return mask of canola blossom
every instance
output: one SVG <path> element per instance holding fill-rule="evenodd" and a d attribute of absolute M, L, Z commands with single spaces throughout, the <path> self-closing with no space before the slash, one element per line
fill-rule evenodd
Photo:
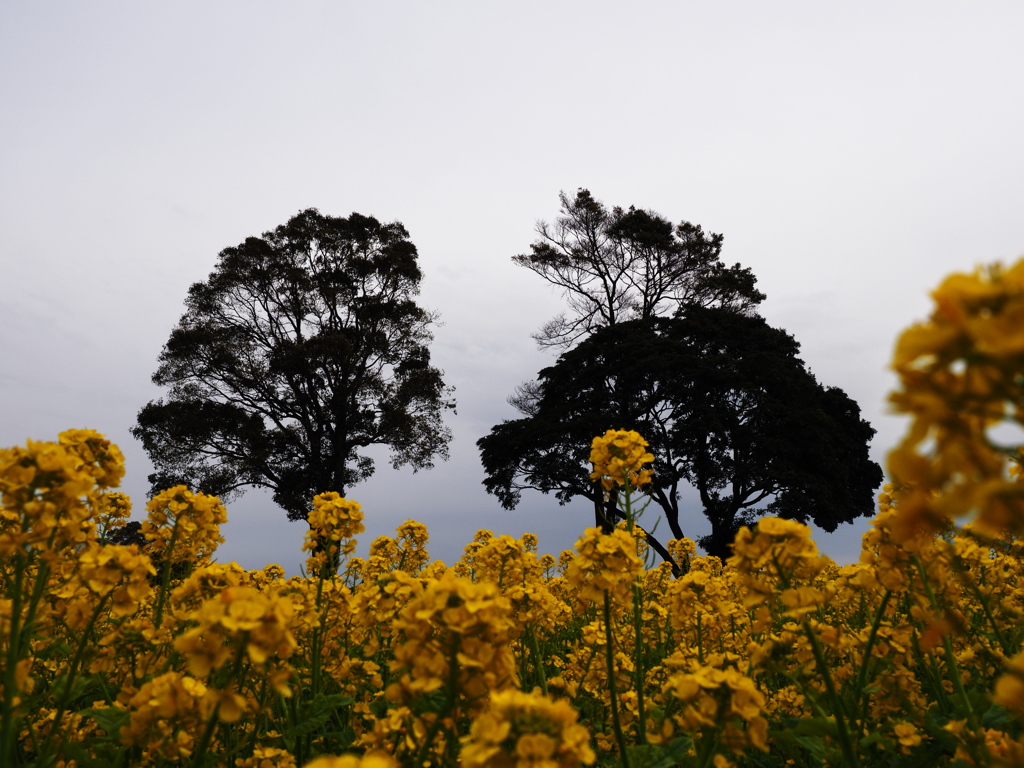
<path fill-rule="evenodd" d="M 121 451 L 96 432 L 81 429 L 0 451 L 0 765 L 64 768 L 96 766 L 221 766 L 239 768 L 504 768 L 802 766 L 1023 766 L 1024 758 L 1024 554 L 1018 445 L 1003 445 L 998 427 L 1024 415 L 1018 389 L 1024 379 L 1024 265 L 950 277 L 935 293 L 936 313 L 901 337 L 893 362 L 902 383 L 892 402 L 912 419 L 910 432 L 889 459 L 893 482 L 884 488 L 857 563 L 840 567 L 818 551 L 805 524 L 769 517 L 739 531 L 729 560 L 701 556 L 688 538 L 666 544 L 673 563 L 650 562 L 643 532 L 628 513 L 616 527 L 583 529 L 573 551 L 539 555 L 537 538 L 480 531 L 455 564 L 430 559 L 426 526 L 411 520 L 372 542 L 365 559 L 352 556 L 364 519 L 360 504 L 328 492 L 310 500 L 307 571 L 289 579 L 277 565 L 254 571 L 215 560 L 227 512 L 218 499 L 178 486 L 147 503 L 139 546 L 109 543 L 131 514 L 131 500 L 114 490 L 124 473 Z M 651 479 L 648 445 L 637 433 L 612 429 L 591 445 L 592 479 L 625 506 Z"/>
<path fill-rule="evenodd" d="M 944 536 L 919 536 L 909 551 L 892 535 L 900 496 L 888 488 L 858 564 L 840 568 L 816 551 L 806 525 L 770 517 L 740 534 L 730 561 L 698 556 L 690 540 L 674 542 L 669 550 L 689 565 L 678 579 L 666 564 L 645 567 L 642 543 L 621 525 L 608 535 L 591 528 L 560 558 L 536 555 L 536 539 L 480 533 L 454 568 L 428 559 L 426 528 L 411 521 L 374 543 L 369 559 L 352 558 L 336 573 L 286 579 L 275 565 L 256 572 L 208 560 L 190 562 L 166 584 L 152 562 L 180 563 L 166 548 L 172 537 L 152 535 L 144 547 L 101 544 L 95 527 L 80 523 L 87 541 L 66 546 L 55 559 L 42 546 L 21 551 L 20 564 L 5 560 L 2 629 L 5 764 L 99 765 L 115 754 L 127 755 L 124 765 L 355 766 L 447 765 L 564 768 L 654 759 L 681 765 L 784 764 L 820 758 L 831 764 L 913 761 L 928 753 L 947 765 L 1018 764 L 1023 753 L 1016 717 L 1024 716 L 1024 662 L 1018 650 L 1024 635 L 1024 551 L 1012 535 L 996 543 L 969 527 Z M 198 514 L 209 535 L 179 539 L 185 547 L 216 540 L 217 515 Z M 317 532 L 358 530 L 355 514 L 319 522 Z M 217 503 L 177 492 L 179 509 L 216 510 Z M 151 505 L 149 523 L 159 529 L 176 525 L 162 503 Z M 352 541 L 344 532 L 325 537 L 347 552 Z M 96 495 L 96 516 L 108 515 L 109 499 Z"/>
<path fill-rule="evenodd" d="M 1008 269 L 997 265 L 966 274 L 951 274 L 932 294 L 936 307 L 928 320 L 908 328 L 897 341 L 893 364 L 901 385 L 890 397 L 895 410 L 912 418 L 906 437 L 889 456 L 889 473 L 902 491 L 896 534 L 906 538 L 921 530 L 940 531 L 948 520 L 973 514 L 979 526 L 995 537 L 1004 531 L 1024 532 L 1024 493 L 1019 474 L 1019 431 L 1024 422 L 1024 259 Z"/>
<path fill-rule="evenodd" d="M 611 491 L 617 486 L 629 486 L 637 488 L 650 482 L 652 477 L 652 470 L 642 469 L 643 465 L 653 462 L 655 456 L 646 450 L 648 444 L 636 431 L 618 430 L 608 430 L 605 435 L 594 438 L 589 459 L 594 468 L 590 476 L 592 480 L 601 482 L 606 491 Z"/>

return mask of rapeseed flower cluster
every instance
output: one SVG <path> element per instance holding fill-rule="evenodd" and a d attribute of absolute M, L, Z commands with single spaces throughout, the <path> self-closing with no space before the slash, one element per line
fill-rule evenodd
<path fill-rule="evenodd" d="M 567 766 L 659 760 L 665 765 L 770 765 L 813 760 L 842 764 L 913 761 L 932 754 L 936 764 L 1014 764 L 1024 753 L 1017 718 L 1024 718 L 1024 547 L 1012 536 L 994 538 L 974 527 L 916 536 L 908 549 L 891 531 L 902 500 L 896 489 L 885 490 L 860 563 L 840 568 L 817 552 L 806 525 L 770 517 L 740 532 L 730 561 L 699 556 L 691 540 L 671 542 L 668 550 L 688 566 L 677 578 L 668 564 L 647 565 L 639 527 L 585 530 L 573 552 L 538 557 L 533 535 L 515 539 L 482 530 L 454 566 L 429 561 L 427 529 L 412 520 L 374 543 L 369 557 L 287 579 L 276 565 L 253 571 L 213 560 L 224 509 L 217 500 L 177 488 L 149 505 L 144 547 L 104 544 L 103 535 L 130 505 L 81 469 L 84 459 L 60 442 L 7 451 L 5 530 L 16 532 L 0 566 L 4 591 L 0 605 L 0 732 L 5 763 L 97 765 L 121 753 L 126 765 L 368 765 Z M 310 533 L 346 557 L 362 516 L 355 503 L 322 497 Z M 25 472 L 42 455 L 47 472 Z M 51 503 L 44 523 L 37 513 L 43 497 Z M 30 544 L 14 538 L 34 530 Z"/>
<path fill-rule="evenodd" d="M 720 733 L 718 737 L 726 747 L 739 752 L 750 746 L 767 752 L 768 723 L 762 715 L 765 705 L 765 697 L 753 679 L 732 668 L 707 667 L 697 665 L 689 671 L 675 673 L 669 677 L 663 689 L 670 713 L 661 730 L 661 735 L 668 738 L 674 731 L 673 726 L 687 733 Z"/>
<path fill-rule="evenodd" d="M 156 495 L 147 504 L 147 519 L 142 523 L 140 532 L 147 542 L 146 553 L 162 562 L 173 564 L 187 563 L 191 566 L 207 563 L 217 546 L 224 541 L 219 532 L 219 526 L 227 521 L 226 509 L 216 497 L 191 492 L 185 485 L 179 485 Z"/>
<path fill-rule="evenodd" d="M 494 583 L 475 582 L 459 577 L 452 571 L 447 571 L 418 588 L 399 613 L 395 626 L 399 643 L 394 649 L 392 669 L 398 679 L 384 692 L 390 700 L 406 702 L 444 688 L 453 705 L 478 710 L 489 691 L 516 684 L 514 657 L 508 643 L 512 626 L 510 604 Z"/>
<path fill-rule="evenodd" d="M 652 471 L 642 467 L 654 461 L 654 456 L 646 450 L 648 444 L 636 431 L 618 430 L 608 430 L 604 435 L 594 439 L 589 459 L 594 468 L 590 476 L 592 480 L 601 482 L 606 491 L 611 491 L 617 486 L 631 485 L 635 489 L 651 482 Z"/>
<path fill-rule="evenodd" d="M 491 692 L 488 710 L 473 721 L 469 734 L 462 739 L 461 762 L 467 768 L 574 768 L 595 763 L 596 757 L 589 743 L 589 733 L 578 721 L 578 714 L 566 699 L 556 700 L 544 695 L 538 689 L 528 692 L 515 689 Z"/>
<path fill-rule="evenodd" d="M 309 529 L 303 546 L 303 550 L 313 552 L 307 562 L 307 573 L 318 574 L 325 566 L 335 573 L 343 557 L 352 553 L 356 545 L 355 536 L 364 531 L 362 509 L 357 502 L 342 498 L 337 492 L 326 492 L 314 497 L 311 510 L 308 516 Z"/>
<path fill-rule="evenodd" d="M 897 341 L 893 364 L 901 386 L 890 398 L 897 412 L 908 414 L 912 420 L 906 436 L 889 457 L 889 471 L 901 492 L 900 514 L 895 521 L 895 533 L 902 538 L 923 530 L 940 532 L 949 521 L 972 513 L 988 534 L 997 535 L 1004 531 L 1024 533 L 1024 498 L 1019 473 L 1010 469 L 1017 457 L 1017 445 L 1002 438 L 999 427 L 1024 425 L 1024 259 L 1008 269 L 998 265 L 947 277 L 933 293 L 935 307 L 930 318 L 907 329 Z"/>
<path fill-rule="evenodd" d="M 351 557 L 363 521 L 360 505 L 330 492 L 310 500 L 306 574 L 288 579 L 277 565 L 254 571 L 215 560 L 226 511 L 218 499 L 177 486 L 151 499 L 142 525 L 143 545 L 110 544 L 131 513 L 131 501 L 114 489 L 124 473 L 121 453 L 97 432 L 77 430 L 0 452 L 0 764 L 72 768 L 95 766 L 224 766 L 228 768 L 483 768 L 810 766 L 1024 766 L 1024 546 L 1020 524 L 1020 453 L 998 441 L 1000 421 L 1022 422 L 1018 389 L 1024 379 L 1024 266 L 952 277 L 937 291 L 934 317 L 902 338 L 894 361 L 902 386 L 893 403 L 913 417 L 910 434 L 892 455 L 893 483 L 884 489 L 858 563 L 840 567 L 817 551 L 806 525 L 769 517 L 739 532 L 729 560 L 700 556 L 690 539 L 666 543 L 674 563 L 652 563 L 631 500 L 651 482 L 647 444 L 636 432 L 609 431 L 592 444 L 593 479 L 620 509 L 619 523 L 585 530 L 572 551 L 538 556 L 536 537 L 479 532 L 456 564 L 430 561 L 427 528 L 412 520 L 372 542 L 367 558 Z"/>
<path fill-rule="evenodd" d="M 566 579 L 576 590 L 582 603 L 586 605 L 599 602 L 607 592 L 619 603 L 631 599 L 632 588 L 643 567 L 643 562 L 637 554 L 637 541 L 622 528 L 617 528 L 607 535 L 599 527 L 586 528 L 576 545 L 576 555 L 568 564 Z"/>

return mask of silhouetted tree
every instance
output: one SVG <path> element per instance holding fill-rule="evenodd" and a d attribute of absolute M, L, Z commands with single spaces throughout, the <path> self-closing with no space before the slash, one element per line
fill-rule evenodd
<path fill-rule="evenodd" d="M 562 504 L 579 495 L 590 499 L 606 525 L 621 515 L 614 498 L 604 503 L 600 486 L 590 481 L 588 456 L 591 439 L 609 429 L 635 429 L 648 440 L 655 459 L 651 497 L 664 512 L 672 537 L 682 538 L 680 498 L 684 487 L 694 487 L 713 531 L 698 542 L 710 554 L 725 558 L 737 529 L 765 513 L 816 524 L 828 531 L 873 511 L 873 493 L 883 479 L 880 467 L 868 458 L 868 444 L 875 430 L 861 418 L 858 406 L 839 388 L 821 386 L 797 356 L 799 345 L 789 334 L 769 326 L 763 319 L 722 308 L 689 307 L 683 317 L 623 321 L 596 331 L 540 373 L 531 412 L 524 418 L 502 422 L 478 442 L 486 474 L 485 487 L 508 509 L 515 508 L 525 488 L 555 494 Z"/>
<path fill-rule="evenodd" d="M 431 366 L 428 346 L 435 317 L 414 302 L 421 278 L 416 249 L 401 223 L 386 224 L 355 213 L 347 218 L 328 217 L 310 208 L 274 230 L 222 251 L 210 278 L 189 288 L 186 310 L 163 349 L 153 382 L 170 388 L 165 398 L 142 407 L 132 434 L 141 441 L 157 470 L 149 477 L 154 491 L 182 483 L 198 491 L 229 497 L 247 486 L 268 487 L 291 520 L 305 518 L 313 495 L 327 491 L 340 492 L 372 475 L 375 464 L 360 450 L 379 443 L 390 447 L 393 466 L 431 467 L 436 456 L 446 460 L 451 433 L 442 423 L 442 411 L 455 407 L 441 371 Z"/>
<path fill-rule="evenodd" d="M 564 192 L 560 194 L 561 214 L 554 224 L 539 222 L 537 230 L 542 238 L 531 246 L 531 253 L 512 257 L 515 262 L 531 270 L 564 292 L 569 309 L 545 325 L 534 337 L 540 345 L 567 348 L 596 329 L 631 320 L 673 315 L 690 306 L 728 308 L 741 314 L 752 314 L 765 296 L 755 288 L 756 280 L 750 270 L 737 264 L 727 268 L 720 260 L 723 235 L 704 233 L 701 227 L 685 221 L 676 226 L 655 212 L 635 209 L 608 208 L 582 188 L 572 200 Z"/>
<path fill-rule="evenodd" d="M 109 533 L 103 543 L 122 545 L 135 545 L 142 549 L 147 543 L 141 532 L 141 522 L 136 520 L 129 520 L 121 527 L 115 529 Z"/>

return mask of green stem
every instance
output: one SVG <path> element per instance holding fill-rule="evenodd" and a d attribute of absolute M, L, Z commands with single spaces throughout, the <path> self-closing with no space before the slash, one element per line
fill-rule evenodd
<path fill-rule="evenodd" d="M 817 666 L 821 673 L 833 711 L 840 743 L 846 764 L 851 768 L 858 768 L 859 762 L 850 737 L 847 722 L 847 718 L 827 666 L 822 647 L 816 633 L 811 626 L 809 620 L 805 617 L 803 622 Z"/>
<path fill-rule="evenodd" d="M 637 736 L 639 744 L 646 744 L 646 722 L 644 692 L 645 678 L 642 624 L 642 595 L 638 585 L 635 581 L 632 586 L 634 639 L 634 685 L 637 697 L 638 709 L 638 731 Z M 627 522 L 627 529 L 630 535 L 634 535 L 635 516 L 632 507 L 632 485 L 628 482 L 624 485 L 625 505 L 625 511 Z M 606 623 L 609 617 L 608 604 L 608 597 L 606 592 L 605 596 L 606 614 Z M 610 621 L 609 624 L 609 649 L 610 653 L 611 646 Z M 625 759 L 625 749 L 621 747 Z M 611 680 L 611 670 L 608 674 Z"/>
<path fill-rule="evenodd" d="M 853 707 L 854 711 L 861 711 L 861 700 L 867 680 L 868 670 L 871 659 L 871 655 L 885 611 L 892 594 L 892 590 L 886 589 L 874 619 L 862 656 L 862 660 L 854 690 Z M 867 718 L 862 717 L 862 721 Z M 863 734 L 863 725 L 861 730 Z"/>
<path fill-rule="evenodd" d="M 265 676 L 262 680 L 260 690 L 256 698 L 258 705 L 252 727 L 247 736 L 236 749 L 237 752 L 250 752 L 254 746 L 264 734 L 266 730 L 266 725 L 271 708 L 267 701 L 271 694 L 268 680 Z"/>
<path fill-rule="evenodd" d="M 26 618 L 21 635 L 21 639 L 23 646 L 19 651 L 19 655 L 30 650 L 29 643 L 32 637 L 37 609 L 43 595 L 50 576 L 50 568 L 45 560 L 40 559 L 37 576 L 33 588 L 26 614 Z M 53 537 L 49 540 L 52 544 Z M 47 549 L 51 546 L 48 542 Z"/>
<path fill-rule="evenodd" d="M 698 761 L 699 768 L 709 768 L 712 764 L 714 757 L 717 753 L 718 741 L 716 729 L 702 729 L 701 736 L 702 736 L 700 754 Z"/>
<path fill-rule="evenodd" d="M 154 628 L 159 629 L 162 622 L 162 614 L 165 601 L 169 586 L 172 567 L 172 558 L 175 545 L 178 537 L 180 520 L 176 516 L 174 526 L 171 537 L 166 551 L 166 555 L 163 559 L 162 566 L 163 571 L 161 581 L 161 585 L 157 604 L 154 615 Z"/>
<path fill-rule="evenodd" d="M 323 588 L 326 577 L 327 565 L 320 567 L 319 579 L 317 584 L 316 603 L 318 622 L 317 626 L 313 628 L 311 643 L 312 664 L 311 675 L 311 683 L 312 695 L 315 699 L 320 693 L 320 683 L 322 632 L 326 619 L 326 610 L 323 606 Z"/>
<path fill-rule="evenodd" d="M 93 632 L 96 623 L 111 592 L 101 597 L 83 632 L 74 656 L 69 665 L 67 675 L 50 729 L 45 740 L 39 750 L 40 757 L 39 764 L 45 764 L 45 757 L 48 756 L 49 748 L 54 736 L 59 733 L 61 738 L 59 742 L 63 743 L 63 729 L 61 725 L 62 719 L 67 706 L 85 649 Z"/>
<path fill-rule="evenodd" d="M 979 724 L 976 714 L 964 688 L 958 666 L 955 659 L 949 634 L 944 634 L 942 638 L 945 658 L 949 676 L 966 714 L 970 726 L 973 731 L 977 731 Z M 932 609 L 937 612 L 941 610 L 929 580 L 923 564 L 919 557 L 915 555 L 913 559 L 920 576 Z"/>
<path fill-rule="evenodd" d="M 703 655 L 702 632 L 702 622 L 701 620 L 702 614 L 699 610 L 696 614 L 696 633 L 698 656 L 698 663 L 702 665 L 704 664 Z"/>
<path fill-rule="evenodd" d="M 220 702 L 218 702 L 211 713 L 203 733 L 193 755 L 193 759 L 191 765 L 195 768 L 205 764 L 205 756 L 217 726 Z M 238 676 L 245 659 L 245 643 L 241 642 L 238 646 L 231 670 L 221 690 L 226 690 Z"/>
<path fill-rule="evenodd" d="M 25 614 L 22 621 L 24 575 L 28 570 L 33 558 L 20 547 L 14 562 L 15 578 L 8 643 L 4 676 L 4 693 L 0 718 L 0 756 L 6 765 L 13 753 L 16 737 L 15 730 L 14 699 L 16 692 L 17 663 L 29 652 L 36 612 L 48 581 L 50 570 L 46 560 L 38 557 L 38 566 Z M 55 527 L 50 532 L 42 551 L 51 553 L 57 532 Z M 28 522 L 23 518 L 21 532 L 28 532 Z"/>
<path fill-rule="evenodd" d="M 958 567 L 956 572 L 962 584 L 965 584 L 980 604 L 984 614 L 1004 654 L 1008 658 L 1014 655 L 1016 651 L 1004 635 L 991 612 L 990 602 L 987 596 L 982 593 L 979 586 L 962 567 Z"/>
<path fill-rule="evenodd" d="M 620 752 L 620 757 L 623 768 L 629 768 L 627 752 L 618 709 L 618 696 L 615 683 L 614 654 L 609 592 L 604 590 L 604 619 L 606 634 L 606 661 L 613 729 Z"/>
<path fill-rule="evenodd" d="M 642 600 L 641 591 L 638 585 L 634 583 L 633 592 L 634 614 L 633 618 L 634 628 L 634 664 L 635 686 L 638 702 L 638 732 L 637 736 L 639 744 L 646 744 L 646 738 L 645 701 L 644 696 L 645 679 L 644 648 L 642 628 Z"/>
<path fill-rule="evenodd" d="M 943 675 L 939 671 L 932 655 L 925 655 L 920 646 L 919 640 L 920 632 L 911 635 L 911 649 L 916 663 L 920 669 L 920 676 L 929 686 L 931 695 L 939 705 L 941 712 L 952 717 L 954 712 L 943 683 Z"/>
<path fill-rule="evenodd" d="M 205 755 L 217 725 L 220 703 L 219 701 L 212 711 L 200 740 L 195 751 L 191 765 L 195 768 L 201 766 L 205 763 Z"/>
<path fill-rule="evenodd" d="M 14 728 L 14 698 L 16 690 L 16 674 L 20 653 L 20 617 L 22 605 L 22 584 L 25 567 L 25 555 L 19 551 L 15 565 L 15 579 L 10 620 L 10 626 L 6 656 L 6 667 L 4 671 L 4 685 L 2 709 L 2 723 L 0 723 L 0 762 L 6 765 L 12 762 L 14 742 L 13 736 Z"/>
<path fill-rule="evenodd" d="M 427 754 L 435 738 L 443 720 L 450 715 L 454 707 L 457 693 L 459 668 L 457 656 L 461 645 L 461 635 L 455 634 L 452 639 L 448 661 L 448 681 L 443 709 L 431 724 L 430 728 L 418 752 L 413 765 L 418 766 L 424 765 Z"/>
<path fill-rule="evenodd" d="M 299 723 L 299 702 L 302 698 L 303 691 L 301 687 L 301 680 L 297 681 L 293 696 L 284 701 L 284 707 L 289 726 L 294 727 Z M 289 747 L 293 754 L 298 765 L 302 765 L 306 762 L 302 736 L 298 735 Z"/>
<path fill-rule="evenodd" d="M 531 643 L 531 648 L 534 658 L 534 666 L 536 671 L 539 676 L 541 685 L 542 692 L 548 696 L 548 691 L 546 677 L 546 672 L 536 636 L 536 632 L 534 627 L 530 627 L 529 631 Z"/>

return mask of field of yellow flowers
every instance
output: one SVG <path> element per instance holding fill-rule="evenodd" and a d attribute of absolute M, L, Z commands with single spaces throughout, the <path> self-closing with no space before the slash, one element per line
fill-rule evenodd
<path fill-rule="evenodd" d="M 430 561 L 426 527 L 412 520 L 373 542 L 366 559 L 352 556 L 363 513 L 358 503 L 327 493 L 312 501 L 306 576 L 286 579 L 277 565 L 254 571 L 213 561 L 226 513 L 219 500 L 177 486 L 149 501 L 142 548 L 109 543 L 130 514 L 130 501 L 115 489 L 125 470 L 119 449 L 94 431 L 73 429 L 50 441 L 0 451 L 0 766 L 226 766 L 560 768 L 597 764 L 641 768 L 680 766 L 1024 766 L 1024 543 L 1024 490 L 1016 446 L 999 443 L 1007 423 L 1024 423 L 1024 261 L 1009 269 L 994 267 L 948 278 L 936 291 L 933 317 L 902 334 L 893 361 L 901 383 L 891 402 L 912 420 L 907 436 L 890 456 L 888 485 L 857 564 L 840 567 L 818 553 L 805 525 L 770 517 L 739 533 L 729 561 L 699 556 L 688 539 L 670 543 L 675 565 L 654 563 L 634 522 L 649 477 L 647 445 L 637 433 L 610 431 L 592 445 L 593 479 L 626 497 L 629 520 L 611 533 L 585 529 L 574 551 L 538 556 L 536 539 L 479 532 L 456 564 Z"/>

